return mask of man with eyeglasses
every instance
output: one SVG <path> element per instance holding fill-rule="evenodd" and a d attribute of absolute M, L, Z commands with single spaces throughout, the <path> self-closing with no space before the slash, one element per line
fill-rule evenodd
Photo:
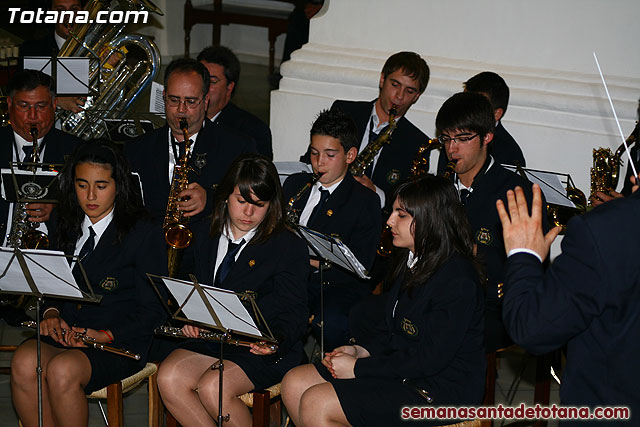
<path fill-rule="evenodd" d="M 240 75 L 240 63 L 237 57 L 229 48 L 222 46 L 212 46 L 204 49 L 198 56 L 197 60 L 204 64 L 210 74 L 209 103 L 206 116 L 215 123 L 225 125 L 253 139 L 256 144 L 259 153 L 271 159 L 273 158 L 272 145 L 272 135 L 268 125 L 251 113 L 236 106 L 231 100 L 237 89 Z"/>
<path fill-rule="evenodd" d="M 444 102 L 436 117 L 436 129 L 448 160 L 455 164 L 450 176 L 459 193 L 473 231 L 479 260 L 484 264 L 487 280 L 485 288 L 485 343 L 487 352 L 492 352 L 509 345 L 511 341 L 502 322 L 502 293 L 503 269 L 506 259 L 500 221 L 495 206 L 497 199 L 505 201 L 507 191 L 519 186 L 523 188 L 529 204 L 532 199 L 532 185 L 522 177 L 502 167 L 488 152 L 494 136 L 495 123 L 492 105 L 484 95 L 464 91 L 454 95 Z M 545 231 L 549 229 L 545 208 L 543 219 L 543 226 Z"/>
<path fill-rule="evenodd" d="M 125 145 L 125 154 L 130 163 L 132 171 L 139 173 L 142 182 L 144 202 L 147 209 L 158 218 L 164 218 L 175 165 L 185 152 L 184 135 L 180 125 L 180 119 L 186 119 L 188 126 L 188 135 L 192 143 L 188 163 L 190 167 L 188 188 L 179 194 L 181 200 L 178 205 L 186 217 L 202 218 L 211 211 L 215 184 L 219 183 L 231 162 L 240 154 L 257 151 L 253 141 L 234 132 L 222 124 L 214 124 L 206 116 L 209 99 L 210 76 L 204 65 L 193 59 L 181 58 L 171 62 L 166 69 L 164 83 L 164 91 L 165 109 L 167 124 L 130 142 Z"/>
<path fill-rule="evenodd" d="M 53 128 L 56 104 L 55 95 L 53 91 L 53 81 L 49 75 L 35 70 L 21 70 L 14 74 L 8 85 L 8 109 L 11 126 L 0 128 L 0 139 L 2 146 L 0 150 L 0 167 L 4 169 L 10 168 L 10 163 L 29 161 L 34 148 L 31 132 L 32 127 L 37 130 L 38 153 L 40 162 L 55 164 L 64 164 L 65 158 L 81 140 L 73 136 Z M 47 233 L 47 224 L 54 204 L 44 203 L 29 203 L 27 207 L 28 220 L 39 224 L 38 230 Z M 7 240 L 13 220 L 14 204 L 2 199 L 0 203 L 0 233 L 2 246 L 7 246 Z M 16 324 L 25 319 L 24 314 L 8 307 L 0 312 L 9 323 Z"/>

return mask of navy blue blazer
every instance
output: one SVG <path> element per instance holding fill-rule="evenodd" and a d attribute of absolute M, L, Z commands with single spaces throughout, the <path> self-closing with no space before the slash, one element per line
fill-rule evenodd
<path fill-rule="evenodd" d="M 257 152 L 265 156 L 270 159 L 273 159 L 272 142 L 272 135 L 269 126 L 257 117 L 249 112 L 238 107 L 230 101 L 222 110 L 215 120 L 216 124 L 223 124 L 246 136 L 252 138 L 255 142 L 257 148 Z"/>
<path fill-rule="evenodd" d="M 493 139 L 489 145 L 488 152 L 498 164 L 519 165 L 526 168 L 526 162 L 521 149 L 515 140 L 504 127 L 500 121 L 495 129 Z M 445 150 L 441 148 L 438 160 L 437 174 L 441 175 L 445 172 L 448 159 Z"/>
<path fill-rule="evenodd" d="M 279 343 L 277 354 L 282 357 L 294 346 L 301 348 L 299 344 L 302 337 L 306 332 L 308 321 L 307 296 L 305 283 L 309 264 L 308 251 L 304 242 L 290 231 L 286 230 L 272 235 L 266 242 L 254 244 L 250 242 L 244 248 L 220 287 L 236 292 L 252 291 L 256 293 L 256 302 L 270 329 Z M 214 283 L 214 273 L 219 237 L 209 238 L 208 225 L 201 221 L 194 230 L 194 241 L 190 247 L 186 249 L 181 269 L 182 273 L 193 273 L 201 283 L 210 284 Z"/>
<path fill-rule="evenodd" d="M 339 237 L 350 249 L 367 270 L 371 270 L 380 238 L 381 224 L 380 200 L 376 193 L 358 183 L 348 172 L 344 179 L 329 197 L 323 210 L 307 227 L 319 232 Z M 300 173 L 290 176 L 284 183 L 283 191 L 285 204 L 310 180 L 312 175 L 308 173 Z M 334 284 L 352 282 L 358 278 L 338 267 L 333 267 L 325 272 L 324 279 Z M 292 206 L 301 213 L 309 199 L 309 190 Z"/>
<path fill-rule="evenodd" d="M 159 275 L 167 275 L 167 257 L 166 246 L 159 224 L 139 220 L 132 230 L 118 244 L 115 220 L 112 220 L 93 251 L 81 262 L 95 294 L 103 296 L 100 303 L 78 303 L 70 300 L 60 302 L 52 299 L 47 303 L 60 309 L 61 317 L 71 326 L 87 327 L 99 330 L 111 330 L 114 337 L 113 345 L 127 349 L 146 358 L 153 335 L 153 330 L 164 323 L 167 317 L 167 313 L 161 301 L 146 275 L 148 273 Z M 166 295 L 165 291 L 161 288 L 162 293 Z"/>
<path fill-rule="evenodd" d="M 383 336 L 356 337 L 357 343 L 368 350 L 372 356 L 357 360 L 354 371 L 356 378 L 373 377 L 408 379 L 418 386 L 428 391 L 436 404 L 479 404 L 482 400 L 484 389 L 486 361 L 483 339 L 483 302 L 482 289 L 472 262 L 455 253 L 425 283 L 414 289 L 411 295 L 401 288 L 403 280 L 397 280 L 387 298 L 385 314 L 386 330 Z"/>
<path fill-rule="evenodd" d="M 627 161 L 627 170 L 624 179 L 623 187 L 621 191 L 623 195 L 627 196 L 631 194 L 632 186 L 630 179 L 632 173 L 632 169 L 630 165 L 628 165 L 628 158 L 625 153 L 622 158 Z M 630 149 L 631 157 L 632 158 L 637 172 L 638 170 L 640 174 L 640 150 L 638 146 L 640 142 L 636 142 L 632 148 Z M 639 141 L 638 135 L 636 135 L 636 141 Z"/>
<path fill-rule="evenodd" d="M 391 142 L 382 148 L 371 179 L 377 187 L 384 191 L 386 198 L 385 206 L 390 207 L 393 202 L 391 198 L 395 187 L 410 176 L 410 169 L 421 145 L 428 143 L 429 137 L 403 116 L 397 121 L 397 127 L 392 135 Z M 356 125 L 358 142 L 362 141 L 369 124 L 372 109 L 376 100 L 370 101 L 352 101 L 336 100 L 330 109 L 340 109 L 351 117 Z M 307 153 L 301 157 L 302 161 L 310 164 L 308 148 Z"/>
<path fill-rule="evenodd" d="M 189 164 L 195 169 L 188 174 L 189 182 L 196 182 L 207 190 L 207 203 L 206 210 L 192 219 L 200 219 L 206 216 L 212 210 L 213 187 L 220 182 L 229 166 L 235 158 L 244 153 L 257 151 L 254 142 L 234 132 L 223 125 L 215 124 L 205 118 L 205 125 L 198 134 L 196 143 Z M 166 210 L 170 188 L 168 171 L 169 165 L 169 149 L 168 124 L 150 133 L 145 134 L 134 140 L 125 143 L 124 151 L 133 172 L 139 173 L 142 183 L 145 207 L 157 218 L 164 218 Z"/>
<path fill-rule="evenodd" d="M 570 220 L 562 244 L 562 254 L 555 259 L 546 273 L 538 259 L 531 254 L 521 253 L 511 256 L 506 264 L 503 312 L 504 321 L 514 341 L 533 354 L 546 353 L 567 344 L 567 362 L 563 372 L 560 396 L 563 405 L 590 406 L 612 405 L 619 406 L 628 405 L 631 409 L 633 426 L 640 420 L 640 365 L 637 360 L 640 353 L 640 266 L 636 256 L 640 251 L 640 192 L 629 197 L 609 202 Z"/>
<path fill-rule="evenodd" d="M 66 160 L 65 157 L 71 153 L 77 144 L 83 141 L 78 138 L 54 128 L 53 128 L 45 136 L 43 142 L 45 145 L 43 162 L 58 164 L 64 164 Z M 15 137 L 11 126 L 0 128 L 0 140 L 2 143 L 0 150 L 0 168 L 9 168 L 13 157 Z M 8 209 L 10 204 L 3 199 L 0 199 L 0 236 L 4 236 L 7 232 Z M 48 221 L 46 226 L 49 227 Z"/>

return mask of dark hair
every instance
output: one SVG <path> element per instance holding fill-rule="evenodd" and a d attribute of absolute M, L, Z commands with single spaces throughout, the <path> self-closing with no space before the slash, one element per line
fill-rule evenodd
<path fill-rule="evenodd" d="M 494 133 L 495 125 L 493 110 L 489 101 L 486 97 L 480 94 L 471 92 L 461 92 L 455 94 L 445 101 L 438 112 L 436 118 L 436 129 L 438 134 L 448 130 L 464 130 L 478 133 L 482 139 L 488 133 Z"/>
<path fill-rule="evenodd" d="M 509 88 L 503 78 L 494 72 L 485 71 L 478 74 L 466 81 L 463 85 L 466 91 L 471 92 L 486 94 L 489 99 L 493 109 L 503 108 L 503 112 L 506 112 L 509 99 Z"/>
<path fill-rule="evenodd" d="M 430 72 L 429 68 L 425 60 L 420 57 L 421 56 L 414 52 L 403 51 L 394 54 L 387 59 L 383 67 L 382 72 L 385 79 L 391 74 L 398 70 L 402 70 L 402 73 L 407 76 L 418 81 L 419 87 L 419 92 L 423 93 L 427 86 L 429 80 Z"/>
<path fill-rule="evenodd" d="M 23 70 L 16 71 L 9 82 L 7 87 L 9 96 L 12 97 L 19 91 L 33 91 L 42 85 L 50 91 L 52 98 L 55 97 L 53 79 L 48 75 L 40 71 L 31 69 L 25 69 Z"/>
<path fill-rule="evenodd" d="M 398 186 L 394 193 L 394 201 L 397 197 L 399 203 L 413 219 L 412 224 L 414 239 L 414 255 L 418 261 L 411 270 L 407 267 L 408 249 L 399 250 L 392 278 L 406 277 L 404 286 L 410 290 L 425 283 L 451 255 L 457 253 L 475 262 L 472 232 L 466 215 L 455 188 L 449 180 L 443 177 L 427 174 L 408 181 Z"/>
<path fill-rule="evenodd" d="M 355 124 L 350 116 L 339 109 L 325 109 L 319 113 L 312 126 L 310 132 L 310 136 L 319 135 L 329 136 L 339 140 L 345 152 L 345 153 L 353 147 L 359 147 L 359 142 L 357 139 L 357 132 Z"/>
<path fill-rule="evenodd" d="M 196 73 L 201 77 L 203 86 L 203 97 L 208 93 L 210 84 L 210 76 L 208 71 L 203 64 L 196 60 L 188 58 L 179 58 L 172 61 L 167 67 L 165 71 L 164 81 L 164 85 L 166 89 L 170 75 L 175 72 L 182 73 Z"/>
<path fill-rule="evenodd" d="M 210 232 L 211 237 L 221 235 L 229 219 L 227 201 L 237 185 L 243 198 L 248 202 L 256 205 L 261 201 L 270 203 L 264 219 L 258 227 L 255 235 L 250 243 L 258 243 L 266 241 L 272 234 L 284 228 L 282 196 L 282 189 L 277 171 L 273 163 L 266 157 L 258 154 L 251 153 L 240 156 L 234 160 L 216 190 Z M 252 190 L 257 200 L 252 198 Z"/>
<path fill-rule="evenodd" d="M 213 46 L 205 48 L 198 56 L 197 60 L 222 66 L 224 70 L 224 75 L 229 85 L 232 81 L 235 85 L 232 91 L 232 96 L 235 92 L 239 81 L 241 65 L 237 57 L 229 48 L 223 46 Z"/>
<path fill-rule="evenodd" d="M 78 202 L 75 187 L 75 174 L 76 166 L 83 163 L 89 163 L 103 165 L 111 169 L 111 176 L 114 180 L 116 188 L 116 194 L 114 203 L 113 218 L 117 231 L 117 241 L 121 241 L 135 224 L 137 220 L 148 215 L 142 204 L 139 192 L 134 189 L 131 173 L 126 159 L 119 148 L 113 142 L 103 139 L 99 139 L 81 143 L 74 151 L 59 176 L 61 198 L 58 207 L 58 225 L 55 232 L 55 239 L 58 243 L 60 249 L 67 251 L 74 251 L 77 237 L 81 234 L 81 226 L 85 215 Z"/>

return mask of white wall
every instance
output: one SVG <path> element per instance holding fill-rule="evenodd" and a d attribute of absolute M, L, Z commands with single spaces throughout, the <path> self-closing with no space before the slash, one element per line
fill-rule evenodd
<path fill-rule="evenodd" d="M 295 160 L 306 147 L 309 127 L 318 111 L 329 106 L 336 99 L 368 100 L 376 97 L 380 69 L 388 55 L 401 50 L 412 50 L 421 54 L 430 65 L 432 76 L 426 92 L 408 114 L 409 119 L 429 135 L 433 135 L 435 115 L 442 102 L 452 94 L 461 90 L 461 83 L 479 71 L 492 70 L 502 75 L 511 88 L 511 100 L 504 124 L 520 144 L 530 167 L 570 173 L 578 187 L 588 193 L 592 148 L 600 146 L 618 147 L 620 140 L 592 55 L 596 51 L 607 80 L 625 135 L 633 129 L 640 89 L 640 50 L 635 46 L 640 37 L 640 27 L 636 21 L 640 14 L 640 2 L 633 0 L 609 2 L 594 0 L 491 0 L 400 0 L 393 2 L 378 0 L 327 0 L 322 11 L 312 20 L 310 42 L 294 54 L 280 69 L 284 77 L 271 99 L 271 126 L 274 137 L 274 155 L 277 160 Z"/>

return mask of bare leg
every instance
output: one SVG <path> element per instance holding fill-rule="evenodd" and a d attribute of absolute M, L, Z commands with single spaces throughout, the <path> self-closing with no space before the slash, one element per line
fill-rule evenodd
<path fill-rule="evenodd" d="M 35 340 L 29 340 L 20 346 L 14 354 L 11 363 L 11 385 L 12 399 L 20 420 L 25 427 L 38 426 L 37 375 L 36 371 L 37 359 L 37 344 Z M 48 364 L 53 357 L 67 350 L 57 348 L 47 344 L 43 343 L 41 349 L 43 414 L 43 426 L 53 426 L 54 423 L 48 396 L 47 381 Z"/>
<path fill-rule="evenodd" d="M 193 426 L 215 426 L 214 421 L 203 406 L 196 390 L 201 376 L 210 369 L 211 365 L 218 359 L 183 349 L 176 349 L 161 363 L 158 375 L 158 385 L 164 404 L 179 423 L 186 427 Z"/>
<path fill-rule="evenodd" d="M 250 412 L 246 405 L 237 397 L 254 389 L 253 384 L 239 366 L 230 361 L 225 361 L 223 384 L 223 415 L 229 414 L 230 418 L 224 424 L 228 426 L 252 426 L 252 420 Z M 219 370 L 208 370 L 200 379 L 198 386 L 198 394 L 203 405 L 212 418 L 217 419 L 218 415 L 219 393 Z"/>
<path fill-rule="evenodd" d="M 323 426 L 321 427 L 334 426 L 350 426 L 341 406 L 332 384 L 325 381 L 324 383 L 313 386 L 303 393 L 300 401 L 299 414 L 301 423 L 300 426 L 308 427 Z"/>
<path fill-rule="evenodd" d="M 315 385 L 327 382 L 320 376 L 314 365 L 309 364 L 294 368 L 286 374 L 282 382 L 281 392 L 283 401 L 291 418 L 292 422 L 296 425 L 300 425 L 300 415 L 299 411 L 301 398 L 306 390 Z"/>
<path fill-rule="evenodd" d="M 48 364 L 48 379 L 47 384 L 50 403 L 56 424 L 60 426 L 86 426 L 88 422 L 88 406 L 84 388 L 90 380 L 92 369 L 88 358 L 82 351 L 72 349 L 55 356 Z"/>

